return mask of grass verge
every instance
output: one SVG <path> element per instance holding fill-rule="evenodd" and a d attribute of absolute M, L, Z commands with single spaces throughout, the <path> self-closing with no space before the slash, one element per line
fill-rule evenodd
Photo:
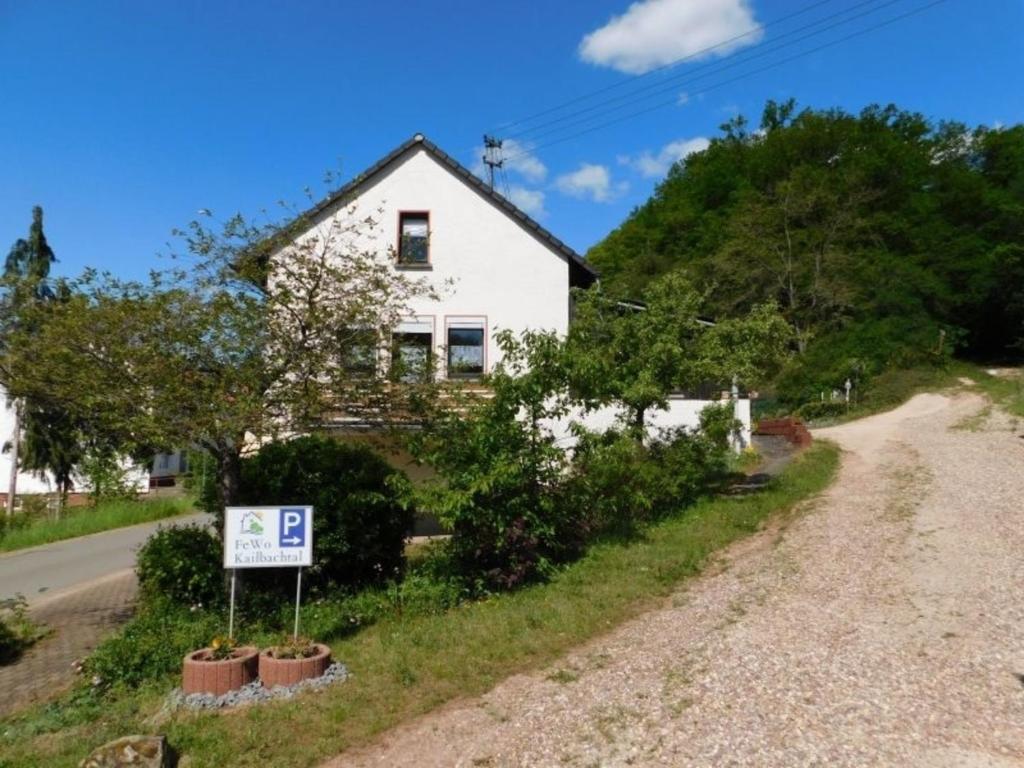
<path fill-rule="evenodd" d="M 0 535 L 0 552 L 12 551 L 108 530 L 158 520 L 192 511 L 192 500 L 188 498 L 166 498 L 150 500 L 129 500 L 104 502 L 94 507 L 82 507 L 70 508 L 60 520 L 44 519 L 34 520 L 24 527 L 13 528 Z"/>
<path fill-rule="evenodd" d="M 633 541 L 596 545 L 580 560 L 562 570 L 548 583 L 466 604 L 438 614 L 390 615 L 348 637 L 328 638 L 336 657 L 348 665 L 354 677 L 340 686 L 293 700 L 224 714 L 177 713 L 155 723 L 152 719 L 175 680 L 170 677 L 139 691 L 106 697 L 99 701 L 73 697 L 0 721 L 0 766 L 39 767 L 74 766 L 94 746 L 127 733 L 160 731 L 193 767 L 271 765 L 280 768 L 314 765 L 395 725 L 452 699 L 483 693 L 508 675 L 549 665 L 568 650 L 655 606 L 684 580 L 700 571 L 711 553 L 756 530 L 770 516 L 784 512 L 826 488 L 838 467 L 838 449 L 822 442 L 802 454 L 763 491 L 754 495 L 703 500 L 676 517 L 654 525 Z"/>
<path fill-rule="evenodd" d="M 994 376 L 977 364 L 964 361 L 952 361 L 949 365 L 942 367 L 920 367 L 905 369 L 889 369 L 873 378 L 858 401 L 851 404 L 845 416 L 811 421 L 811 426 L 820 427 L 841 423 L 897 408 L 916 394 L 975 386 L 997 404 L 1014 415 L 1024 417 L 1024 373 L 1017 375 Z M 966 378 L 974 381 L 973 385 L 965 385 Z"/>

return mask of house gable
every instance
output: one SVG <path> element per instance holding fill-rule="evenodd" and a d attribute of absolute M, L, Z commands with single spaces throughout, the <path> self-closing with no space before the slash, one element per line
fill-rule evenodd
<path fill-rule="evenodd" d="M 307 218 L 318 219 L 323 213 L 347 204 L 360 196 L 382 176 L 399 167 L 420 151 L 426 154 L 471 189 L 485 201 L 497 208 L 556 255 L 569 263 L 569 279 L 571 287 L 588 287 L 597 279 L 598 273 L 584 258 L 506 198 L 487 185 L 484 181 L 421 134 L 417 134 L 323 200 L 306 214 Z"/>

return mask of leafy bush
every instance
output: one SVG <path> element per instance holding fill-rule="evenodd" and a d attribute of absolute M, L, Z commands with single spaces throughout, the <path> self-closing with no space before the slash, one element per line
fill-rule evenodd
<path fill-rule="evenodd" d="M 223 602 L 222 546 L 219 539 L 206 528 L 195 525 L 162 528 L 150 537 L 138 552 L 136 569 L 142 594 L 147 599 L 164 598 L 178 605 L 214 605 Z"/>
<path fill-rule="evenodd" d="M 907 317 L 891 317 L 864 321 L 822 336 L 811 343 L 805 354 L 793 358 L 776 383 L 778 397 L 792 407 L 819 400 L 821 393 L 841 389 L 848 378 L 853 385 L 855 396 L 870 388 L 877 377 L 889 370 L 928 366 L 940 368 L 948 364 L 961 336 L 955 329 L 948 329 L 943 344 L 939 348 L 940 326 L 929 319 L 914 315 Z"/>
<path fill-rule="evenodd" d="M 90 489 L 90 497 L 93 504 L 111 500 L 133 500 L 137 498 L 137 487 L 133 478 L 134 468 L 115 453 L 107 450 L 87 451 L 78 465 L 78 472 L 87 479 Z"/>
<path fill-rule="evenodd" d="M 0 601 L 0 664 L 5 664 L 19 657 L 23 651 L 44 635 L 45 631 L 28 617 L 27 604 L 25 597 L 19 594 L 12 598 L 6 598 Z"/>
<path fill-rule="evenodd" d="M 266 445 L 256 456 L 243 460 L 241 478 L 241 503 L 255 505 L 309 504 L 315 508 L 313 566 L 304 572 L 304 582 L 313 589 L 354 588 L 395 579 L 404 570 L 404 541 L 412 526 L 414 514 L 409 502 L 408 478 L 367 447 L 347 444 L 324 436 L 310 436 Z M 290 593 L 294 588 L 294 572 L 280 573 L 280 569 L 262 569 L 259 573 L 245 574 L 245 583 L 263 593 Z"/>
<path fill-rule="evenodd" d="M 691 432 L 683 429 L 667 431 L 655 440 L 642 445 L 629 433 L 612 430 L 599 434 L 581 431 L 574 455 L 568 496 L 578 505 L 588 535 L 630 534 L 640 525 L 679 511 L 719 485 L 729 472 L 729 436 L 735 424 L 730 407 L 713 407 L 702 413 L 700 429 Z"/>
<path fill-rule="evenodd" d="M 796 411 L 796 415 L 802 419 L 809 421 L 813 421 L 823 419 L 838 418 L 846 414 L 848 410 L 848 406 L 845 402 L 835 401 L 820 401 L 807 403 L 799 407 Z"/>
<path fill-rule="evenodd" d="M 562 346 L 556 334 L 528 331 L 518 338 L 505 331 L 497 337 L 503 360 L 487 381 L 491 396 L 463 402 L 461 406 L 436 415 L 411 441 L 412 454 L 437 470 L 439 478 L 420 489 L 421 506 L 436 515 L 452 532 L 449 548 L 453 570 L 473 591 L 513 588 L 543 576 L 553 565 L 579 553 L 583 541 L 572 509 L 564 501 L 565 454 L 544 422 L 565 412 L 559 396 L 565 387 Z"/>
<path fill-rule="evenodd" d="M 31 523 L 31 517 L 23 512 L 18 512 L 10 516 L 5 515 L 0 515 L 0 540 L 8 533 L 12 531 L 21 530 L 28 527 Z"/>
<path fill-rule="evenodd" d="M 223 503 L 217 475 L 216 461 L 208 452 L 197 450 L 187 452 L 186 465 L 188 469 L 183 482 L 184 486 L 195 498 L 195 507 L 210 514 L 221 514 L 223 510 Z"/>
<path fill-rule="evenodd" d="M 224 618 L 221 614 L 203 610 L 194 611 L 166 600 L 154 599 L 143 606 L 142 610 L 117 634 L 103 641 L 85 662 L 84 672 L 93 678 L 94 685 L 105 689 L 114 686 L 137 687 L 147 681 L 180 672 L 183 658 L 186 653 L 206 646 L 214 635 L 223 628 Z"/>

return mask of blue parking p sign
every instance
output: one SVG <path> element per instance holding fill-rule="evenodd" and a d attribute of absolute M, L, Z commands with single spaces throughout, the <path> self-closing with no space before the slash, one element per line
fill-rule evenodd
<path fill-rule="evenodd" d="M 279 529 L 279 546 L 284 547 L 304 547 L 306 542 L 307 518 L 307 509 L 300 507 L 295 508 L 281 508 L 279 512 L 280 516 Z"/>

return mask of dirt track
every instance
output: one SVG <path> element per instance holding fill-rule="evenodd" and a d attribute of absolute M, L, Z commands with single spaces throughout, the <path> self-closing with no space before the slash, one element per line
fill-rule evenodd
<path fill-rule="evenodd" d="M 509 679 L 481 698 L 458 702 L 388 733 L 370 747 L 342 755 L 329 766 L 884 766 L 992 768 L 1024 767 L 1024 452 L 1023 427 L 989 411 L 979 396 L 921 395 L 892 412 L 817 433 L 841 444 L 845 453 L 838 482 L 783 531 L 771 530 L 740 543 L 726 554 L 722 568 L 693 582 L 664 606 L 581 648 L 548 670 Z"/>

